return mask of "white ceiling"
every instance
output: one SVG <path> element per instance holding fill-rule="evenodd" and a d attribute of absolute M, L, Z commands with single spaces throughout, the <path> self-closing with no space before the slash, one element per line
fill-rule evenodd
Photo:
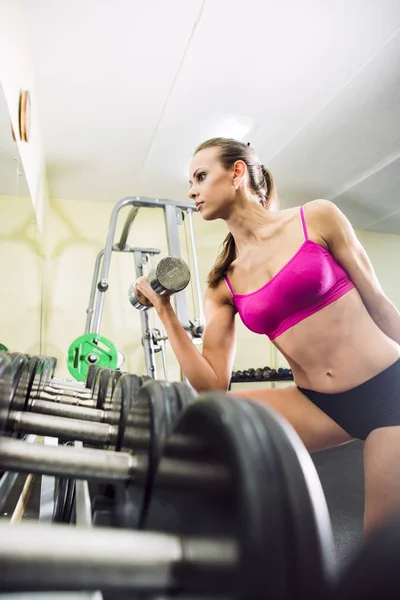
<path fill-rule="evenodd" d="M 331 198 L 344 210 L 355 226 L 400 234 L 400 0 L 186 0 L 25 0 L 26 20 L 36 81 L 38 105 L 51 197 L 114 202 L 129 194 L 185 200 L 188 189 L 188 160 L 197 144 L 214 135 L 241 136 L 252 143 L 262 161 L 274 172 L 283 208 L 319 197 Z"/>

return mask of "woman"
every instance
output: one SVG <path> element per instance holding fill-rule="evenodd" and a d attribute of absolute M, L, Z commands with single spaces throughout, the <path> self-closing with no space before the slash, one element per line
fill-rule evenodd
<path fill-rule="evenodd" d="M 152 303 L 163 323 L 172 348 L 187 379 L 197 391 L 228 388 L 235 354 L 235 314 L 239 313 L 245 325 L 256 333 L 266 334 L 288 361 L 296 384 L 282 389 L 259 389 L 233 392 L 234 394 L 266 403 L 284 416 L 295 429 L 310 452 L 346 443 L 356 438 L 364 439 L 365 499 L 364 527 L 367 534 L 388 517 L 400 502 L 400 314 L 383 292 L 367 256 L 346 217 L 332 202 L 317 199 L 303 206 L 280 211 L 272 210 L 277 199 L 273 179 L 248 145 L 231 139 L 215 138 L 200 145 L 195 152 L 190 169 L 190 195 L 205 221 L 223 219 L 230 230 L 221 253 L 209 276 L 205 300 L 206 325 L 201 354 L 190 340 L 176 316 L 169 299 L 154 292 L 144 276 L 136 284 L 140 300 Z"/>

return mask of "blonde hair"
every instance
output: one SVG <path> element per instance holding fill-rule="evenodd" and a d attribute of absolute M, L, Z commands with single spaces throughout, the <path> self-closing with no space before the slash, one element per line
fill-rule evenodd
<path fill-rule="evenodd" d="M 219 161 L 225 169 L 229 169 L 239 160 L 243 161 L 246 165 L 248 170 L 251 188 L 256 192 L 260 199 L 260 203 L 267 209 L 271 208 L 272 201 L 276 199 L 276 190 L 274 181 L 270 172 L 259 160 L 250 145 L 230 138 L 213 138 L 204 142 L 197 147 L 194 154 L 208 148 L 215 147 L 219 149 L 218 156 Z M 210 288 L 215 288 L 224 277 L 230 265 L 236 257 L 236 245 L 232 234 L 229 232 L 223 242 L 221 251 L 217 258 L 216 262 L 207 277 L 207 283 Z"/>

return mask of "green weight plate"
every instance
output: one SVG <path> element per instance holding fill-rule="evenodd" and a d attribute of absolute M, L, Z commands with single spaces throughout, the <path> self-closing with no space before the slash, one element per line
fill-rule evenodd
<path fill-rule="evenodd" d="M 240 562 L 234 573 L 219 579 L 216 574 L 210 591 L 210 581 L 183 566 L 175 575 L 180 582 L 183 596 L 192 592 L 222 594 L 237 600 L 258 600 L 262 598 L 278 598 L 282 600 L 298 600 L 302 598 L 324 598 L 322 572 L 333 571 L 333 564 L 330 543 L 332 539 L 329 519 L 325 501 L 312 461 L 296 436 L 273 411 L 262 405 L 218 392 L 211 392 L 201 395 L 189 405 L 179 420 L 174 433 L 196 437 L 208 444 L 209 452 L 208 464 L 224 465 L 232 476 L 225 496 L 216 497 L 210 489 L 165 490 L 157 484 L 157 471 L 153 481 L 151 502 L 146 518 L 146 528 L 181 535 L 235 539 L 240 549 Z M 313 558 L 312 564 L 305 566 L 308 551 Z M 295 487 L 299 485 L 299 495 L 294 495 Z M 163 463 L 164 455 L 159 462 L 159 468 Z M 313 572 L 316 580 L 310 580 Z"/>
<path fill-rule="evenodd" d="M 92 364 L 106 368 L 115 369 L 117 365 L 118 356 L 116 346 L 105 337 L 98 334 L 90 333 L 78 337 L 70 346 L 68 350 L 67 365 L 69 371 L 74 378 L 79 381 L 86 381 L 89 367 Z"/>

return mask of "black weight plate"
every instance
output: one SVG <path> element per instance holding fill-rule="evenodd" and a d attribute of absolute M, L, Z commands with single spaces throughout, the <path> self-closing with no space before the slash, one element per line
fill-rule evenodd
<path fill-rule="evenodd" d="M 108 368 L 103 368 L 99 373 L 96 388 L 97 396 L 92 396 L 96 402 L 97 408 L 101 408 L 105 406 L 108 387 L 109 382 L 114 372 L 114 371 Z"/>
<path fill-rule="evenodd" d="M 37 387 L 38 391 L 42 391 L 46 385 L 49 385 L 51 379 L 52 369 L 52 365 L 51 361 L 49 357 L 41 356 L 43 363 L 39 370 L 39 376 L 37 379 L 37 385 L 35 381 L 35 387 Z"/>
<path fill-rule="evenodd" d="M 13 380 L 12 363 L 10 357 L 4 352 L 0 350 L 0 436 L 4 434 L 7 426 L 8 415 L 12 398 L 13 386 L 12 387 Z"/>
<path fill-rule="evenodd" d="M 131 452 L 135 452 L 130 440 L 132 432 L 134 428 L 134 418 L 133 411 L 138 407 L 148 410 L 149 404 L 147 396 L 140 398 L 141 382 L 140 378 L 135 375 L 122 375 L 117 382 L 113 395 L 112 406 L 112 410 L 120 410 L 120 418 L 118 436 L 115 449 Z M 113 521 L 115 526 L 127 528 L 137 528 L 139 523 L 147 487 L 147 480 L 142 485 L 134 485 L 122 483 L 114 485 L 114 514 Z M 151 439 L 149 436 L 149 444 L 146 451 L 141 448 L 141 452 L 150 456 L 150 445 Z M 132 418 L 130 423 L 131 414 Z"/>
<path fill-rule="evenodd" d="M 121 493 L 122 487 L 118 486 L 116 494 L 117 513 L 123 516 L 119 518 L 119 524 L 128 527 L 141 527 L 151 494 L 152 479 L 166 440 L 180 413 L 180 399 L 174 386 L 168 382 L 155 381 L 151 379 L 142 386 L 136 392 L 132 392 L 133 399 L 130 404 L 129 415 L 126 421 L 122 444 L 122 449 L 137 453 L 130 440 L 135 428 L 135 412 L 138 408 L 149 409 L 150 422 L 149 435 L 149 441 L 147 449 L 140 448 L 139 453 L 146 456 L 148 461 L 147 468 L 147 476 L 140 486 L 133 484 L 126 485 Z M 135 380 L 136 385 L 140 387 L 140 378 L 131 379 L 132 385 Z"/>
<path fill-rule="evenodd" d="M 298 449 L 276 415 L 265 407 L 262 419 L 257 404 L 217 392 L 199 395 L 198 400 L 191 403 L 183 414 L 173 433 L 185 434 L 199 438 L 209 445 L 212 463 L 225 465 L 232 475 L 230 502 L 215 497 L 207 490 L 202 494 L 197 491 L 167 491 L 157 486 L 157 473 L 154 479 L 150 506 L 146 521 L 146 528 L 184 535 L 215 537 L 224 536 L 238 540 L 241 550 L 240 566 L 227 583 L 227 593 L 238 599 L 278 598 L 282 600 L 290 600 L 309 597 L 298 594 L 291 580 L 294 575 L 292 571 L 294 553 L 291 549 L 291 532 L 296 533 L 291 522 L 291 516 L 288 512 L 287 487 L 284 483 L 288 471 L 299 469 L 304 462 L 303 457 L 295 461 Z M 290 464 L 285 464 L 286 454 L 281 455 L 281 445 L 289 447 L 293 459 Z M 306 472 L 299 475 L 294 472 L 293 477 L 297 480 L 309 482 Z M 189 574 L 182 572 L 177 575 L 190 580 Z M 299 493 L 299 510 L 304 499 Z M 309 506 L 305 506 L 305 517 L 309 515 Z"/>
<path fill-rule="evenodd" d="M 98 394 L 97 401 L 97 408 L 106 411 L 112 408 L 112 400 L 114 391 L 117 383 L 122 374 L 120 371 L 115 371 L 111 370 L 111 375 L 108 379 L 106 388 L 104 394 L 104 391 Z M 130 375 L 127 372 L 126 375 Z M 115 410 L 115 407 L 112 409 Z"/>
<path fill-rule="evenodd" d="M 288 570 L 293 588 L 291 597 L 310 598 L 327 598 L 336 578 L 336 571 L 334 553 L 334 541 L 328 509 L 322 487 L 312 459 L 295 431 L 280 415 L 258 402 L 251 402 L 252 409 L 258 413 L 259 419 L 256 429 L 261 441 L 267 432 L 274 445 L 277 469 L 284 492 L 285 514 L 284 526 L 286 530 L 287 549 L 285 553 L 288 563 Z"/>
<path fill-rule="evenodd" d="M 96 373 L 95 372 L 95 377 L 92 389 L 92 398 L 96 400 L 98 398 L 99 394 L 100 385 L 102 380 L 101 379 L 101 375 L 104 370 L 109 371 L 109 369 L 102 367 L 98 367 Z"/>
<path fill-rule="evenodd" d="M 138 401 L 139 393 L 141 386 L 140 379 L 135 375 L 127 374 L 120 376 L 115 387 L 112 400 L 112 411 L 120 412 L 117 441 L 114 450 L 119 451 L 123 448 L 129 451 L 133 450 L 129 440 L 129 433 L 134 424 L 130 422 L 131 413 Z"/>
<path fill-rule="evenodd" d="M 11 401 L 9 405 L 9 411 L 14 410 L 18 411 L 24 409 L 28 391 L 30 369 L 29 364 L 29 360 L 25 355 L 14 353 L 11 355 L 12 371 L 12 392 Z M 15 435 L 11 430 L 7 433 L 13 437 Z M 16 437 L 25 437 L 24 434 L 17 434 Z"/>
<path fill-rule="evenodd" d="M 40 357 L 34 356 L 29 359 L 29 372 L 27 384 L 27 388 L 24 405 L 22 410 L 29 410 L 32 398 L 32 393 L 34 390 L 34 385 L 37 374 L 38 369 L 42 366 L 44 361 Z"/>
<path fill-rule="evenodd" d="M 98 367 L 100 366 L 94 364 L 90 364 L 88 367 L 86 382 L 86 384 L 85 384 L 87 388 L 92 390 L 94 386 L 97 372 L 101 367 Z"/>
<path fill-rule="evenodd" d="M 43 356 L 37 356 L 38 361 L 31 391 L 31 395 L 35 396 L 39 394 L 43 391 L 43 389 L 46 384 L 46 369 L 48 371 L 47 358 Z"/>
<path fill-rule="evenodd" d="M 192 402 L 197 396 L 196 394 L 187 384 L 179 382 L 173 382 L 172 385 L 174 388 L 178 397 L 180 406 L 180 412 L 186 409 L 190 402 Z"/>
<path fill-rule="evenodd" d="M 12 364 L 13 374 L 13 396 L 10 410 L 23 410 L 27 393 L 29 374 L 29 359 L 22 354 L 14 353 L 10 355 Z"/>

